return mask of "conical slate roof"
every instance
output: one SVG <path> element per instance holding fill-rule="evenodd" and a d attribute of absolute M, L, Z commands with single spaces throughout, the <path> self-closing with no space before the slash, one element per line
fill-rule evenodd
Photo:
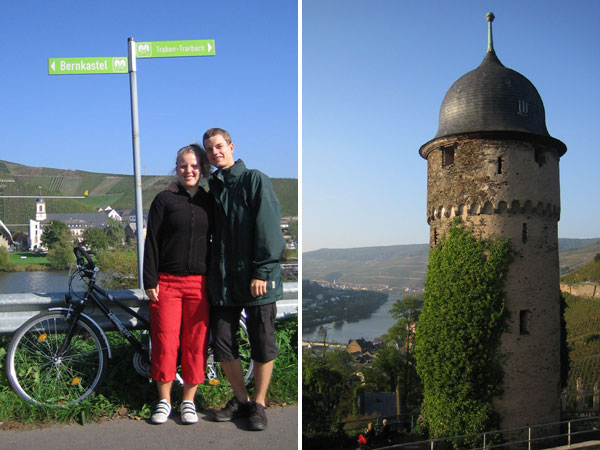
<path fill-rule="evenodd" d="M 546 126 L 544 105 L 535 87 L 527 78 L 515 71 L 505 67 L 498 58 L 494 50 L 489 49 L 480 66 L 459 78 L 449 89 L 442 103 L 439 118 L 439 127 L 435 138 L 471 132 L 492 131 L 516 131 L 549 136 Z"/>

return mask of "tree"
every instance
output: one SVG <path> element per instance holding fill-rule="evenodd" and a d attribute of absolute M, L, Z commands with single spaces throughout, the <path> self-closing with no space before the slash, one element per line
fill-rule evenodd
<path fill-rule="evenodd" d="M 41 238 L 42 244 L 48 248 L 48 258 L 51 268 L 58 270 L 66 270 L 73 261 L 72 246 L 73 248 L 73 238 L 66 224 L 59 221 L 52 221 L 44 227 Z"/>
<path fill-rule="evenodd" d="M 97 252 L 104 249 L 108 248 L 109 242 L 109 238 L 107 234 L 102 230 L 98 228 L 92 227 L 86 229 L 83 233 L 83 243 L 93 251 L 91 252 Z"/>
<path fill-rule="evenodd" d="M 27 249 L 28 245 L 29 238 L 28 234 L 22 231 L 18 231 L 13 234 L 13 241 L 17 244 L 19 249 Z"/>
<path fill-rule="evenodd" d="M 360 383 L 360 379 L 354 375 L 356 369 L 352 357 L 344 350 L 327 348 L 312 354 L 305 352 L 303 356 L 302 378 L 303 412 L 303 427 L 306 432 L 329 431 L 328 427 L 331 422 L 337 421 L 351 413 L 353 409 L 355 389 Z"/>
<path fill-rule="evenodd" d="M 400 402 L 399 406 L 400 414 L 405 414 L 411 410 L 418 407 L 422 399 L 422 388 L 419 378 L 416 373 L 415 361 L 413 355 L 402 351 L 393 343 L 388 343 L 377 351 L 375 359 L 370 367 L 363 370 L 365 381 L 365 385 L 364 390 L 368 392 L 396 392 Z"/>
<path fill-rule="evenodd" d="M 423 417 L 431 438 L 477 433 L 497 428 L 499 424 L 498 414 L 493 409 L 492 398 L 501 393 L 503 373 L 500 360 L 500 338 L 505 326 L 506 320 L 504 285 L 512 255 L 508 240 L 486 240 L 474 238 L 473 231 L 455 224 L 450 229 L 447 235 L 430 254 L 424 297 L 424 307 L 419 320 L 415 351 L 418 372 L 424 385 Z M 464 445 L 479 446 L 480 442 L 471 442 Z"/>
<path fill-rule="evenodd" d="M 410 352 L 410 347 L 413 341 L 415 324 L 418 322 L 421 310 L 423 306 L 423 300 L 411 297 L 396 300 L 389 312 L 390 315 L 398 321 L 393 325 L 383 337 L 386 342 L 395 344 L 399 348 L 403 348 L 406 352 Z"/>
<path fill-rule="evenodd" d="M 323 343 L 323 344 L 324 349 L 327 345 L 327 341 L 328 329 L 329 328 L 324 325 L 322 325 L 318 328 L 317 335 L 322 339 Z"/>
<path fill-rule="evenodd" d="M 70 266 L 74 261 L 74 256 L 72 252 L 72 245 L 60 244 L 60 243 L 54 245 L 48 252 L 48 260 L 51 268 L 55 270 L 68 270 Z"/>
<path fill-rule="evenodd" d="M 108 238 L 108 245 L 112 247 L 117 247 L 122 246 L 125 241 L 125 231 L 122 225 L 117 221 L 109 218 L 109 223 L 108 227 L 104 230 Z"/>
<path fill-rule="evenodd" d="M 12 265 L 10 261 L 10 255 L 9 251 L 5 248 L 1 246 L 0 247 L 0 270 L 4 270 L 9 268 Z"/>
<path fill-rule="evenodd" d="M 101 250 L 96 255 L 98 266 L 103 274 L 103 286 L 108 289 L 128 289 L 137 288 L 138 284 L 137 261 L 137 255 L 135 251 L 124 249 L 114 250 Z"/>
<path fill-rule="evenodd" d="M 296 240 L 298 239 L 298 220 L 296 219 L 291 219 L 289 222 L 288 232 L 293 239 Z"/>
<path fill-rule="evenodd" d="M 412 297 L 406 297 L 408 298 L 399 299 L 395 302 L 389 312 L 392 317 L 398 320 L 406 319 L 412 322 L 417 322 L 423 305 L 423 300 L 418 298 Z"/>
<path fill-rule="evenodd" d="M 389 312 L 389 314 L 398 321 L 382 336 L 387 345 L 378 351 L 372 368 L 379 371 L 387 381 L 389 390 L 398 392 L 400 399 L 400 408 L 402 412 L 408 411 L 409 403 L 416 403 L 420 397 L 420 389 L 414 387 L 420 385 L 415 369 L 415 363 L 412 351 L 415 335 L 415 329 L 423 303 L 421 299 L 409 297 L 396 300 Z"/>
<path fill-rule="evenodd" d="M 71 234 L 66 224 L 62 222 L 53 220 L 48 224 L 44 226 L 41 238 L 42 244 L 50 250 L 57 246 L 71 245 L 72 241 Z"/>
<path fill-rule="evenodd" d="M 383 383 L 385 384 L 378 389 L 383 391 L 394 392 L 401 383 L 403 377 L 405 358 L 395 346 L 391 345 L 385 345 L 378 350 L 374 362 L 373 360 L 372 368 L 383 376 Z"/>

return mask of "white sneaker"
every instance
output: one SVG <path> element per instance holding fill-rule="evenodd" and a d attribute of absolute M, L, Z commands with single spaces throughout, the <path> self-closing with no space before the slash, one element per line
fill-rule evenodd
<path fill-rule="evenodd" d="M 162 424 L 166 422 L 171 412 L 171 406 L 169 402 L 165 399 L 161 399 L 156 406 L 155 410 L 151 417 L 151 422 L 155 424 Z"/>
<path fill-rule="evenodd" d="M 198 421 L 198 417 L 196 413 L 195 403 L 192 401 L 183 401 L 181 405 L 181 420 L 183 424 L 193 424 Z"/>

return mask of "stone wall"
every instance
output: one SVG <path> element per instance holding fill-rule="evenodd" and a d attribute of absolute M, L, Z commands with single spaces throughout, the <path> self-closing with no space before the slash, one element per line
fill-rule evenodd
<path fill-rule="evenodd" d="M 507 329 L 501 340 L 504 375 L 503 394 L 494 400 L 494 406 L 502 417 L 501 428 L 509 428 L 558 421 L 560 412 L 560 304 L 557 226 L 560 214 L 559 163 L 559 152 L 548 143 L 506 139 L 479 138 L 475 135 L 437 139 L 421 150 L 428 157 L 428 177 L 427 218 L 430 227 L 430 247 L 434 248 L 456 219 L 472 228 L 476 235 L 484 238 L 497 237 L 509 238 L 516 256 L 509 270 L 506 285 L 506 308 L 509 314 Z"/>
<path fill-rule="evenodd" d="M 574 296 L 580 297 L 584 297 L 600 299 L 600 287 L 597 283 L 593 283 L 583 283 L 575 285 L 571 285 L 562 283 L 560 285 L 560 290 L 563 292 L 568 293 Z"/>
<path fill-rule="evenodd" d="M 477 139 L 472 138 L 454 141 L 440 139 L 437 147 L 428 153 L 428 178 L 427 219 L 431 229 L 430 243 L 434 246 L 453 222 L 455 217 L 460 217 L 464 222 L 472 224 L 475 230 L 487 235 L 505 235 L 502 227 L 505 221 L 500 220 L 484 221 L 485 216 L 496 215 L 523 215 L 525 219 L 534 220 L 541 217 L 558 221 L 560 214 L 558 152 L 548 146 L 520 141 Z M 445 148 L 454 148 L 454 163 L 443 165 L 443 156 Z"/>

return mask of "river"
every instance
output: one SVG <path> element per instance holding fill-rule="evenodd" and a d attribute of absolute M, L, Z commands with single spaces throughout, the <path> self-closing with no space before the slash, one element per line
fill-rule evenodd
<path fill-rule="evenodd" d="M 403 297 L 395 295 L 389 295 L 387 302 L 382 305 L 368 318 L 355 322 L 344 322 L 340 327 L 336 328 L 333 323 L 325 324 L 327 331 L 327 341 L 345 344 L 352 339 L 363 338 L 371 341 L 376 338 L 387 332 L 390 327 L 396 323 L 395 319 L 388 314 L 395 301 Z M 302 337 L 302 341 L 322 341 L 322 337 L 318 335 L 318 328 L 310 333 L 303 332 Z"/>
<path fill-rule="evenodd" d="M 69 272 L 65 271 L 37 271 L 33 272 L 0 272 L 0 294 L 20 293 L 37 292 L 35 293 L 46 292 L 64 292 L 68 291 L 68 286 Z"/>
<path fill-rule="evenodd" d="M 64 292 L 68 291 L 69 272 L 65 271 L 36 271 L 34 272 L 0 272 L 0 294 L 26 293 L 33 292 L 37 293 L 46 292 Z M 284 299 L 298 299 L 298 282 L 284 282 Z M 83 290 L 84 286 L 82 282 L 76 283 L 74 285 L 75 290 Z"/>

